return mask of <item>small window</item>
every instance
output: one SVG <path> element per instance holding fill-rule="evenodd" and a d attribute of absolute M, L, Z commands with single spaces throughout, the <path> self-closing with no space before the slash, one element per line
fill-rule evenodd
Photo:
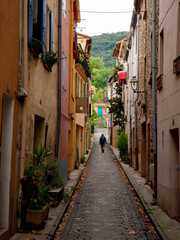
<path fill-rule="evenodd" d="M 76 74 L 76 97 L 79 97 L 79 77 L 77 73 Z"/>
<path fill-rule="evenodd" d="M 81 78 L 81 97 L 83 97 L 83 80 Z"/>
<path fill-rule="evenodd" d="M 163 74 L 164 68 L 164 30 L 162 30 L 160 34 L 160 74 Z"/>
<path fill-rule="evenodd" d="M 63 51 L 63 92 L 66 93 L 66 53 L 64 48 Z"/>
<path fill-rule="evenodd" d="M 85 83 L 84 88 L 84 94 L 85 96 L 83 97 L 88 98 L 88 85 L 89 84 Z"/>

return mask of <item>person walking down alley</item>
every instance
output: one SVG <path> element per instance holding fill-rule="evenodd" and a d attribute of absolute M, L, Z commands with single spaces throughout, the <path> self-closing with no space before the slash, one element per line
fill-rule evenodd
<path fill-rule="evenodd" d="M 99 140 L 99 144 L 101 145 L 101 149 L 102 153 L 104 152 L 104 148 L 106 143 L 107 143 L 106 136 L 105 138 L 104 134 L 102 134 Z"/>

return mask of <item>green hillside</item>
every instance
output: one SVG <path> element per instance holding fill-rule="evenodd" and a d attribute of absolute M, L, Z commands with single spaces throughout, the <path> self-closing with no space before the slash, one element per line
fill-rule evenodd
<path fill-rule="evenodd" d="M 115 58 L 112 57 L 113 50 L 116 42 L 121 40 L 126 37 L 127 37 L 128 33 L 129 32 L 119 32 L 115 33 L 107 33 L 100 35 L 91 37 L 93 38 L 92 50 L 91 53 L 91 57 L 97 58 L 99 57 L 104 62 L 105 66 L 105 68 L 112 68 L 115 66 L 116 62 Z"/>

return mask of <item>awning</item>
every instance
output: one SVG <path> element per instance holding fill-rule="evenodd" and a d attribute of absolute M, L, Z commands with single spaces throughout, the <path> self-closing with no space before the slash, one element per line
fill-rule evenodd
<path fill-rule="evenodd" d="M 120 71 L 117 73 L 118 85 L 122 85 L 123 82 L 126 83 L 126 78 L 127 76 L 126 71 Z"/>

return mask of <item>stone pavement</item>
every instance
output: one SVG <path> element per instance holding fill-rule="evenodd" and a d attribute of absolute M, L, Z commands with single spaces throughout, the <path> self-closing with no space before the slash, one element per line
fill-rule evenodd
<path fill-rule="evenodd" d="M 107 145 L 103 154 L 101 151 L 98 142 L 100 135 L 104 130 L 102 129 L 96 132 L 93 146 L 93 150 L 90 163 L 89 162 L 87 173 L 84 178 L 81 190 L 72 204 L 73 210 L 70 210 L 69 217 L 62 225 L 64 224 L 63 233 L 57 237 L 57 240 L 73 240 L 77 239 L 86 240 L 92 239 L 93 240 L 115 240 L 122 239 L 120 240 L 143 239 L 154 239 L 152 235 L 148 230 L 143 217 L 138 210 L 138 206 L 135 201 L 133 196 L 123 178 L 117 166 L 114 161 L 114 156 Z"/>
<path fill-rule="evenodd" d="M 115 148 L 111 148 L 114 154 L 120 163 L 128 178 L 135 189 L 140 198 L 142 203 L 146 209 L 155 226 L 157 230 L 161 235 L 163 239 L 174 240 L 179 240 L 180 238 L 180 223 L 173 219 L 172 219 L 156 205 L 154 206 L 152 205 L 153 199 L 153 191 L 150 187 L 150 186 L 146 184 L 146 180 L 140 176 L 139 172 L 134 170 L 133 168 L 129 167 L 129 165 L 122 162 L 119 158 L 119 151 Z"/>
<path fill-rule="evenodd" d="M 45 228 L 35 233 L 38 233 L 36 234 L 31 234 L 17 233 L 12 236 L 9 240 L 25 240 L 29 239 L 38 240 L 49 240 L 53 239 L 55 233 L 60 221 L 64 214 L 69 203 L 69 201 L 66 202 L 62 201 L 61 201 L 59 205 L 56 207 L 52 207 L 49 212 L 48 218 L 45 222 Z M 65 186 L 64 191 L 68 193 L 70 197 L 72 196 L 74 189 L 73 187 L 77 185 L 78 182 L 84 168 L 84 166 L 82 163 L 79 168 L 80 169 L 76 169 L 70 174 L 70 178 L 67 182 Z M 91 153 L 92 147 L 91 145 L 91 150 L 90 148 L 88 154 L 85 155 L 85 162 L 88 161 L 89 158 Z"/>

